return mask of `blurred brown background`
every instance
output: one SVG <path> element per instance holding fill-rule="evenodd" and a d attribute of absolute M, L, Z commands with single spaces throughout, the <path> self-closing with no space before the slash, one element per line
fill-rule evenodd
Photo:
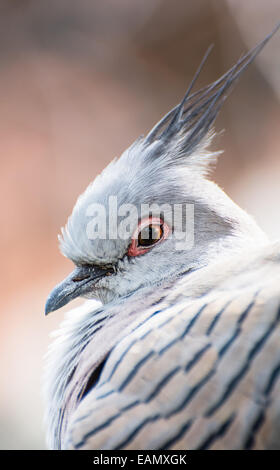
<path fill-rule="evenodd" d="M 224 0 L 173 0 L 78 0 L 0 0 L 0 83 L 1 233 L 1 333 L 0 445 L 1 449 L 29 449 L 44 448 L 43 413 L 41 386 L 43 359 L 49 341 L 49 333 L 63 320 L 63 309 L 45 318 L 43 314 L 45 300 L 51 288 L 72 269 L 71 263 L 59 254 L 57 240 L 57 234 L 69 215 L 77 197 L 101 169 L 114 157 L 119 155 L 136 138 L 147 131 L 157 120 L 180 100 L 208 45 L 214 42 L 215 46 L 197 86 L 216 79 L 246 51 L 266 35 L 280 18 L 279 0 Z M 216 130 L 226 129 L 216 140 L 216 147 L 225 149 L 213 177 L 237 202 L 254 215 L 261 226 L 274 238 L 280 234 L 278 208 L 280 197 L 279 179 L 280 161 L 280 58 L 279 54 L 280 36 L 279 32 L 241 79 L 226 103 L 216 123 Z"/>

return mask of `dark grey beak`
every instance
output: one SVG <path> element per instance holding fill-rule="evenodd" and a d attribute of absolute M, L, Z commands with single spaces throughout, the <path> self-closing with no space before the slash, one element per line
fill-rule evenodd
<path fill-rule="evenodd" d="M 96 281 L 112 271 L 94 266 L 82 266 L 76 268 L 72 273 L 52 290 L 46 302 L 45 309 L 45 315 L 60 308 L 79 296 L 82 296 L 90 292 Z"/>

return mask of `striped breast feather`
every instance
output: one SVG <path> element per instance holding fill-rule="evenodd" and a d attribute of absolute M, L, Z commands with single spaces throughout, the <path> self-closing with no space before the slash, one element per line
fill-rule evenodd
<path fill-rule="evenodd" d="M 131 333 L 123 338 L 114 348 L 107 359 L 97 384 L 88 391 L 69 420 L 65 448 L 76 449 L 187 449 L 280 449 L 280 321 L 279 296 L 280 265 L 277 258 L 273 263 L 258 260 L 252 264 L 250 284 L 249 265 L 247 271 L 247 283 L 237 281 L 239 277 L 243 281 L 244 272 L 234 276 L 233 287 L 229 288 L 230 283 L 226 276 L 223 283 L 196 299 L 191 299 L 184 295 L 181 288 L 170 293 L 170 307 L 167 300 L 153 308 Z"/>

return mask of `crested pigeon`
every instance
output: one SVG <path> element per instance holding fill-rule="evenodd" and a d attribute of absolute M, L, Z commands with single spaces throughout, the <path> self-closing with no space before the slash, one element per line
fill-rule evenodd
<path fill-rule="evenodd" d="M 233 84 L 271 37 L 275 30 L 215 82 L 193 93 L 193 86 L 208 54 L 204 58 L 181 103 L 174 107 L 145 137 L 141 137 L 117 159 L 111 162 L 78 199 L 60 239 L 61 252 L 75 264 L 75 270 L 51 292 L 46 304 L 46 314 L 59 308 L 78 296 L 88 298 L 83 305 L 69 312 L 48 351 L 45 376 L 46 416 L 48 447 L 57 449 L 280 449 L 280 242 L 271 243 L 252 218 L 232 201 L 208 176 L 209 166 L 218 156 L 208 148 L 214 135 L 213 123 Z"/>

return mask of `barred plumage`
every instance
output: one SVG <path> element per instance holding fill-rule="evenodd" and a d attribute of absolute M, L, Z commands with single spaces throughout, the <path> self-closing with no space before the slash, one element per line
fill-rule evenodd
<path fill-rule="evenodd" d="M 223 274 L 226 280 L 217 285 L 216 291 L 204 292 L 199 299 L 188 298 L 188 282 L 195 283 L 196 279 L 188 280 L 182 279 L 169 293 L 167 289 L 157 294 L 165 296 L 156 306 L 152 306 L 124 331 L 106 361 L 96 385 L 92 384 L 89 392 L 85 393 L 70 421 L 63 446 L 76 449 L 143 449 L 268 448 L 280 448 L 279 432 L 280 402 L 277 395 L 280 385 L 280 297 L 279 292 L 280 270 L 280 244 L 251 253 L 245 262 L 243 257 L 230 262 Z M 101 338 L 92 338 L 79 362 L 88 357 L 87 368 L 77 369 L 72 379 L 75 389 L 74 393 L 79 395 L 93 374 L 92 361 L 96 348 L 106 334 L 106 329 L 99 332 Z M 272 276 L 264 283 L 266 271 Z M 208 278 L 209 274 L 205 271 L 202 275 Z"/>

